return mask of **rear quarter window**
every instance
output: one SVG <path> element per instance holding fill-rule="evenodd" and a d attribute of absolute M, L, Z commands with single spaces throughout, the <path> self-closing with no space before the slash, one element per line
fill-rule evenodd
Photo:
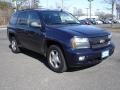
<path fill-rule="evenodd" d="M 18 16 L 17 23 L 19 25 L 28 25 L 28 13 L 26 12 L 20 12 Z"/>
<path fill-rule="evenodd" d="M 14 25 L 16 24 L 18 15 L 18 12 L 14 13 L 11 17 L 9 24 Z"/>

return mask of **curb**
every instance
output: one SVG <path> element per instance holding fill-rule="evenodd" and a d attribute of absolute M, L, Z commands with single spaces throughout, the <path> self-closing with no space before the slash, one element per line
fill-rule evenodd
<path fill-rule="evenodd" d="M 7 25 L 0 25 L 0 28 L 7 28 Z"/>
<path fill-rule="evenodd" d="M 0 27 L 0 30 L 6 30 L 8 28 L 4 27 Z"/>

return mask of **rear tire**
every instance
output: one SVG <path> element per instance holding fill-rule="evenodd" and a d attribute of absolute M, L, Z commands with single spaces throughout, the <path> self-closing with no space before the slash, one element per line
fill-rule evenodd
<path fill-rule="evenodd" d="M 20 53 L 20 47 L 19 49 L 17 41 L 14 36 L 13 38 L 12 36 L 11 40 L 11 44 L 10 45 L 12 52 L 18 54 L 16 53 Z"/>
<path fill-rule="evenodd" d="M 58 73 L 62 73 L 66 71 L 67 71 L 67 67 L 65 59 L 62 51 L 58 46 L 54 45 L 53 45 L 49 47 L 47 55 L 48 64 L 51 70 Z"/>

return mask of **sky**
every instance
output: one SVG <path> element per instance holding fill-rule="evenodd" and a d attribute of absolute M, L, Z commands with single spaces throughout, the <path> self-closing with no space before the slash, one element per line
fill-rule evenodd
<path fill-rule="evenodd" d="M 64 4 L 63 5 L 68 8 L 69 12 L 73 12 L 73 8 L 75 8 L 75 7 L 83 10 L 84 13 L 87 13 L 87 9 L 85 9 L 89 7 L 89 5 L 88 0 L 64 0 L 62 1 L 64 1 Z M 96 11 L 100 10 L 99 11 L 107 12 L 105 13 L 110 13 L 110 10 L 105 9 L 110 6 L 109 5 L 104 3 L 104 1 L 102 0 L 94 0 L 92 3 L 92 13 L 93 15 Z M 55 9 L 56 7 L 56 3 L 60 5 L 61 6 L 62 6 L 61 2 L 62 0 L 45 0 L 40 0 L 40 2 L 43 8 L 51 8 Z"/>
<path fill-rule="evenodd" d="M 87 14 L 87 9 L 85 9 L 89 7 L 89 3 L 88 0 L 63 0 L 64 3 L 63 6 L 67 8 L 69 12 L 73 13 L 74 8 L 81 9 L 82 9 L 83 13 Z M 92 3 L 92 15 L 94 15 L 96 11 L 99 11 L 97 10 L 107 13 L 111 13 L 111 10 L 106 9 L 111 6 L 107 4 L 103 1 L 105 0 L 93 0 Z M 39 0 L 40 6 L 44 7 L 42 8 L 56 9 L 56 4 L 60 6 L 62 6 L 62 3 L 61 4 L 62 0 Z M 10 0 L 4 0 L 7 1 L 12 1 Z M 115 11 L 114 13 L 116 13 Z"/>

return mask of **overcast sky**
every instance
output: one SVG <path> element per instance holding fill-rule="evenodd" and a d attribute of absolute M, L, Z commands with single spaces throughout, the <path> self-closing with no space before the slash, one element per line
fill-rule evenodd
<path fill-rule="evenodd" d="M 87 13 L 87 9 L 85 9 L 89 7 L 89 5 L 88 0 L 64 0 L 62 1 L 64 1 L 64 7 L 65 7 L 70 11 L 68 12 L 73 12 L 73 8 L 75 8 L 75 7 L 79 9 L 82 9 L 85 14 Z M 103 1 L 105 0 L 94 0 L 92 3 L 92 13 L 93 15 L 96 11 L 100 10 L 99 11 L 107 12 L 105 13 L 110 13 L 111 11 L 106 8 L 110 7 L 111 6 L 107 4 Z M 47 8 L 54 9 L 56 8 L 56 4 L 60 6 L 62 6 L 61 2 L 62 0 L 44 0 L 39 0 L 40 4 L 43 8 Z M 12 1 L 10 0 L 4 0 L 7 1 Z"/>
<path fill-rule="evenodd" d="M 64 6 L 67 7 L 70 12 L 72 12 L 74 7 L 82 9 L 85 14 L 87 12 L 86 7 L 87 9 L 89 5 L 88 0 L 64 0 L 62 1 L 64 1 Z M 109 5 L 104 3 L 103 0 L 94 0 L 92 3 L 92 13 L 95 13 L 97 10 L 107 12 L 107 13 L 111 11 L 106 9 L 106 8 L 110 6 Z M 40 2 L 44 9 L 45 8 L 56 8 L 56 3 L 60 5 L 61 6 L 62 5 L 61 2 L 62 0 L 45 0 L 40 0 Z"/>

